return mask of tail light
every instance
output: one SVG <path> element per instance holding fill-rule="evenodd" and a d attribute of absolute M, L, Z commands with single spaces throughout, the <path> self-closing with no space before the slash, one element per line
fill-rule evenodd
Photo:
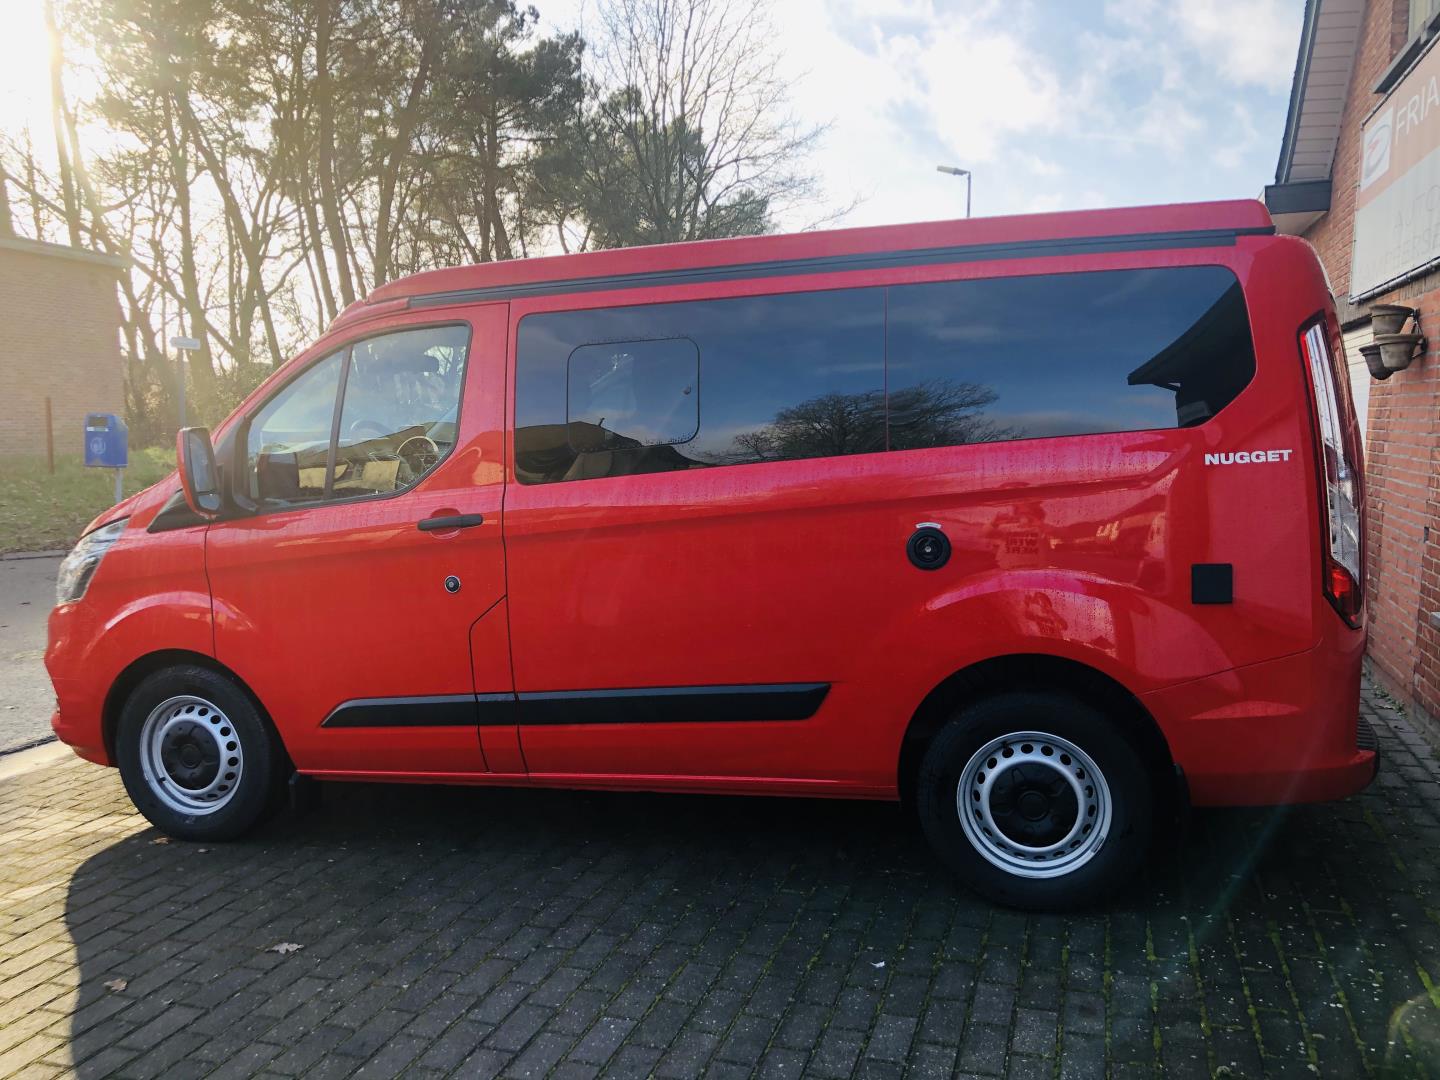
<path fill-rule="evenodd" d="M 1347 435 L 1344 419 L 1348 397 L 1343 397 L 1328 341 L 1325 321 L 1312 324 L 1302 336 L 1302 347 L 1307 361 L 1315 409 L 1318 466 L 1323 489 L 1322 535 L 1328 534 L 1328 544 L 1324 550 L 1323 590 L 1330 603 L 1351 627 L 1358 627 L 1363 609 L 1363 545 L 1362 492 L 1358 449 Z"/>

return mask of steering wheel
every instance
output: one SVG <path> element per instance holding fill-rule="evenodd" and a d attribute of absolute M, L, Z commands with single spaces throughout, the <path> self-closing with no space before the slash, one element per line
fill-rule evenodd
<path fill-rule="evenodd" d="M 438 445 L 425 435 L 415 435 L 408 438 L 396 449 L 395 453 L 409 468 L 413 476 L 418 477 L 438 463 L 440 452 Z"/>

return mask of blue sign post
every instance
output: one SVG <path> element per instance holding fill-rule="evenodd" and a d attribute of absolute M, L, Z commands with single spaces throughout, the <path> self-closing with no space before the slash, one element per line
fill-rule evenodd
<path fill-rule="evenodd" d="M 110 468 L 115 470 L 115 503 L 122 499 L 122 482 L 123 470 L 128 466 L 128 430 L 124 421 L 114 414 L 102 413 L 92 413 L 86 415 L 84 427 L 84 463 L 86 467 Z"/>

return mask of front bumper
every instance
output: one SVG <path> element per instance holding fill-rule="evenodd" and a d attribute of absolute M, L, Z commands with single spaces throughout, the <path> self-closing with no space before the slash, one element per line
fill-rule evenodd
<path fill-rule="evenodd" d="M 88 647 L 98 635 L 93 619 L 80 603 L 59 606 L 51 612 L 49 623 L 49 640 L 45 661 L 56 694 L 57 708 L 51 719 L 52 729 L 61 741 L 71 746 L 80 757 L 104 765 L 114 764 L 104 742 L 102 719 L 104 704 L 102 687 L 108 686 L 107 680 L 92 675 L 96 665 Z"/>
<path fill-rule="evenodd" d="M 75 725 L 70 723 L 58 707 L 51 717 L 51 727 L 59 739 L 70 746 L 79 757 L 98 764 L 109 766 L 115 764 L 102 740 L 93 744 L 85 741 L 88 725 Z"/>

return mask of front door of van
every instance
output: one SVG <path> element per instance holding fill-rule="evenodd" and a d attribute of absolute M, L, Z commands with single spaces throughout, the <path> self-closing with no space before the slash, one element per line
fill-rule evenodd
<path fill-rule="evenodd" d="M 217 658 L 240 676 L 274 720 L 297 767 L 315 773 L 460 775 L 485 771 L 474 692 L 508 694 L 512 688 L 503 622 L 504 570 L 500 525 L 505 308 L 466 309 L 454 320 L 439 312 L 318 348 L 310 361 L 248 415 L 236 434 L 240 487 L 257 506 L 256 513 L 217 523 L 207 531 L 207 566 L 213 595 Z"/>

